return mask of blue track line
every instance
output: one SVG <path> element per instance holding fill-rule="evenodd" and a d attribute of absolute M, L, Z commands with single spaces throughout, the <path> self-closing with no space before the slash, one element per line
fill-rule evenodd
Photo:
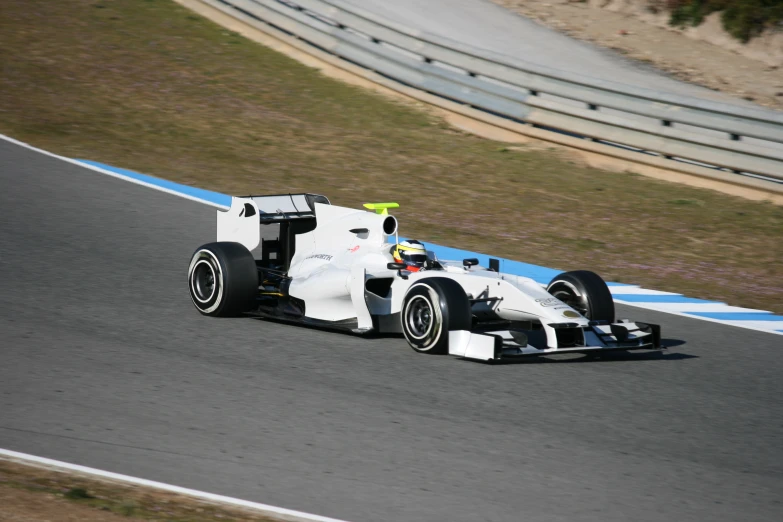
<path fill-rule="evenodd" d="M 724 303 L 693 298 L 680 295 L 657 295 L 635 294 L 628 294 L 614 293 L 613 296 L 617 299 L 629 302 L 662 303 L 703 304 L 724 304 Z"/>
<path fill-rule="evenodd" d="M 774 315 L 770 312 L 757 312 L 753 313 L 731 312 L 683 312 L 689 315 L 713 319 L 728 321 L 779 321 L 783 322 L 783 316 Z"/>
<path fill-rule="evenodd" d="M 191 198 L 199 199 L 212 204 L 226 207 L 230 207 L 232 197 L 219 193 L 199 188 L 188 186 L 152 176 L 143 174 L 129 170 L 115 167 L 101 163 L 82 159 L 78 159 L 80 162 L 106 170 L 134 180 L 159 187 L 166 190 L 183 194 Z"/>
<path fill-rule="evenodd" d="M 77 160 L 82 163 L 120 177 L 215 206 L 229 208 L 233 197 L 226 195 L 190 186 L 88 160 Z M 622 287 L 637 289 L 637 285 L 630 285 L 621 283 L 607 282 L 608 286 L 619 289 L 613 295 L 616 300 L 631 303 L 635 303 L 644 308 L 646 304 L 660 303 L 689 304 L 708 304 L 730 306 L 723 303 L 692 298 L 677 294 L 665 294 L 652 292 L 640 294 L 633 293 L 623 294 Z M 546 267 L 501 258 L 497 258 L 500 262 L 501 272 L 530 278 L 541 284 L 545 285 L 563 271 Z M 688 312 L 687 306 L 680 310 L 670 311 L 695 318 L 702 318 L 723 321 L 731 321 L 770 322 L 770 326 L 777 321 L 783 321 L 783 317 L 767 312 L 744 313 L 740 312 Z M 482 266 L 489 266 L 490 255 L 425 242 L 426 246 L 440 259 L 451 260 L 459 260 L 467 258 L 477 258 Z M 746 327 L 771 333 L 782 334 L 783 330 L 759 328 L 756 323 Z"/>

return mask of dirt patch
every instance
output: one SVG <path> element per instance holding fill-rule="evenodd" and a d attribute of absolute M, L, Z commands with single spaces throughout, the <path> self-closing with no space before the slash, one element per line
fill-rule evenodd
<path fill-rule="evenodd" d="M 6 0 L 7 8 L 0 11 L 0 64 L 0 132 L 68 157 L 86 158 L 229 194 L 270 193 L 307 191 L 327 194 L 334 203 L 357 208 L 366 201 L 398 200 L 402 234 L 419 239 L 561 269 L 591 269 L 608 279 L 783 313 L 783 207 L 635 175 L 592 168 L 585 159 L 536 142 L 518 145 L 483 139 L 459 130 L 431 112 L 333 79 L 215 24 L 170 1 L 96 0 Z"/>
<path fill-rule="evenodd" d="M 184 496 L 163 492 L 158 490 L 97 479 L 84 475 L 62 472 L 0 459 L 0 520 L 7 522 L 110 522 L 137 519 L 153 521 L 224 522 L 236 521 L 271 522 L 281 520 L 261 515 L 256 512 L 226 507 Z"/>
<path fill-rule="evenodd" d="M 668 25 L 669 15 L 664 11 L 652 12 L 648 9 L 649 0 L 593 0 L 586 2 L 577 2 L 570 0 L 552 0 L 545 2 L 534 0 L 491 0 L 498 4 L 565 34 L 618 52 L 628 57 L 653 66 L 680 79 L 777 109 L 783 108 L 783 33 L 769 33 L 744 44 L 734 39 L 720 27 L 719 13 L 712 13 L 700 27 L 675 28 Z M 623 78 L 612 78 L 621 83 Z"/>

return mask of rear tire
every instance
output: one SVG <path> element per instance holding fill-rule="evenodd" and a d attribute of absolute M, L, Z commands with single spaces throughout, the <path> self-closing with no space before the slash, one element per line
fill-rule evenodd
<path fill-rule="evenodd" d="M 603 279 L 593 272 L 583 270 L 562 273 L 554 278 L 547 287 L 547 291 L 552 295 L 570 306 L 587 318 L 593 320 L 614 322 L 615 316 L 614 302 L 611 293 Z"/>
<path fill-rule="evenodd" d="M 423 279 L 409 288 L 404 299 L 401 313 L 402 331 L 410 346 L 417 352 L 435 354 L 447 354 L 449 346 L 449 331 L 458 330 L 470 330 L 472 321 L 470 303 L 464 290 L 456 281 L 446 278 L 435 277 Z"/>
<path fill-rule="evenodd" d="M 193 302 L 200 313 L 207 316 L 226 317 L 236 316 L 253 309 L 258 293 L 258 274 L 255 261 L 249 250 L 239 243 L 229 242 L 216 242 L 201 246 L 194 254 L 189 265 L 188 274 L 189 291 Z"/>

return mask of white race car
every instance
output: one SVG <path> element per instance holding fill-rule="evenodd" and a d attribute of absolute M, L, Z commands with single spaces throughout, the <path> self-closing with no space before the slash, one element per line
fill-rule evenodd
<path fill-rule="evenodd" d="M 590 353 L 609 350 L 662 349 L 659 325 L 624 320 L 615 322 L 613 300 L 606 284 L 598 275 L 587 271 L 566 272 L 554 278 L 546 288 L 531 279 L 500 272 L 498 260 L 491 260 L 488 268 L 479 266 L 475 258 L 455 262 L 438 259 L 428 251 L 416 268 L 402 263 L 390 253 L 398 246 L 397 221 L 387 210 L 398 206 L 393 203 L 364 205 L 374 212 L 331 205 L 325 196 L 310 194 L 288 194 L 284 195 L 233 197 L 230 210 L 217 212 L 217 241 L 197 248 L 188 268 L 189 290 L 195 307 L 206 316 L 260 315 L 264 317 L 362 333 L 402 333 L 412 348 L 420 353 L 448 354 L 484 361 L 573 352 Z"/>

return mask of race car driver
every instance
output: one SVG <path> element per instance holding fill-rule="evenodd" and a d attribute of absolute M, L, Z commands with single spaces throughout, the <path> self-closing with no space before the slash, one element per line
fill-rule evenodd
<path fill-rule="evenodd" d="M 423 244 L 416 240 L 405 240 L 391 247 L 391 253 L 396 263 L 404 263 L 409 271 L 413 272 L 417 272 L 425 269 L 424 266 L 427 259 L 427 253 Z"/>

